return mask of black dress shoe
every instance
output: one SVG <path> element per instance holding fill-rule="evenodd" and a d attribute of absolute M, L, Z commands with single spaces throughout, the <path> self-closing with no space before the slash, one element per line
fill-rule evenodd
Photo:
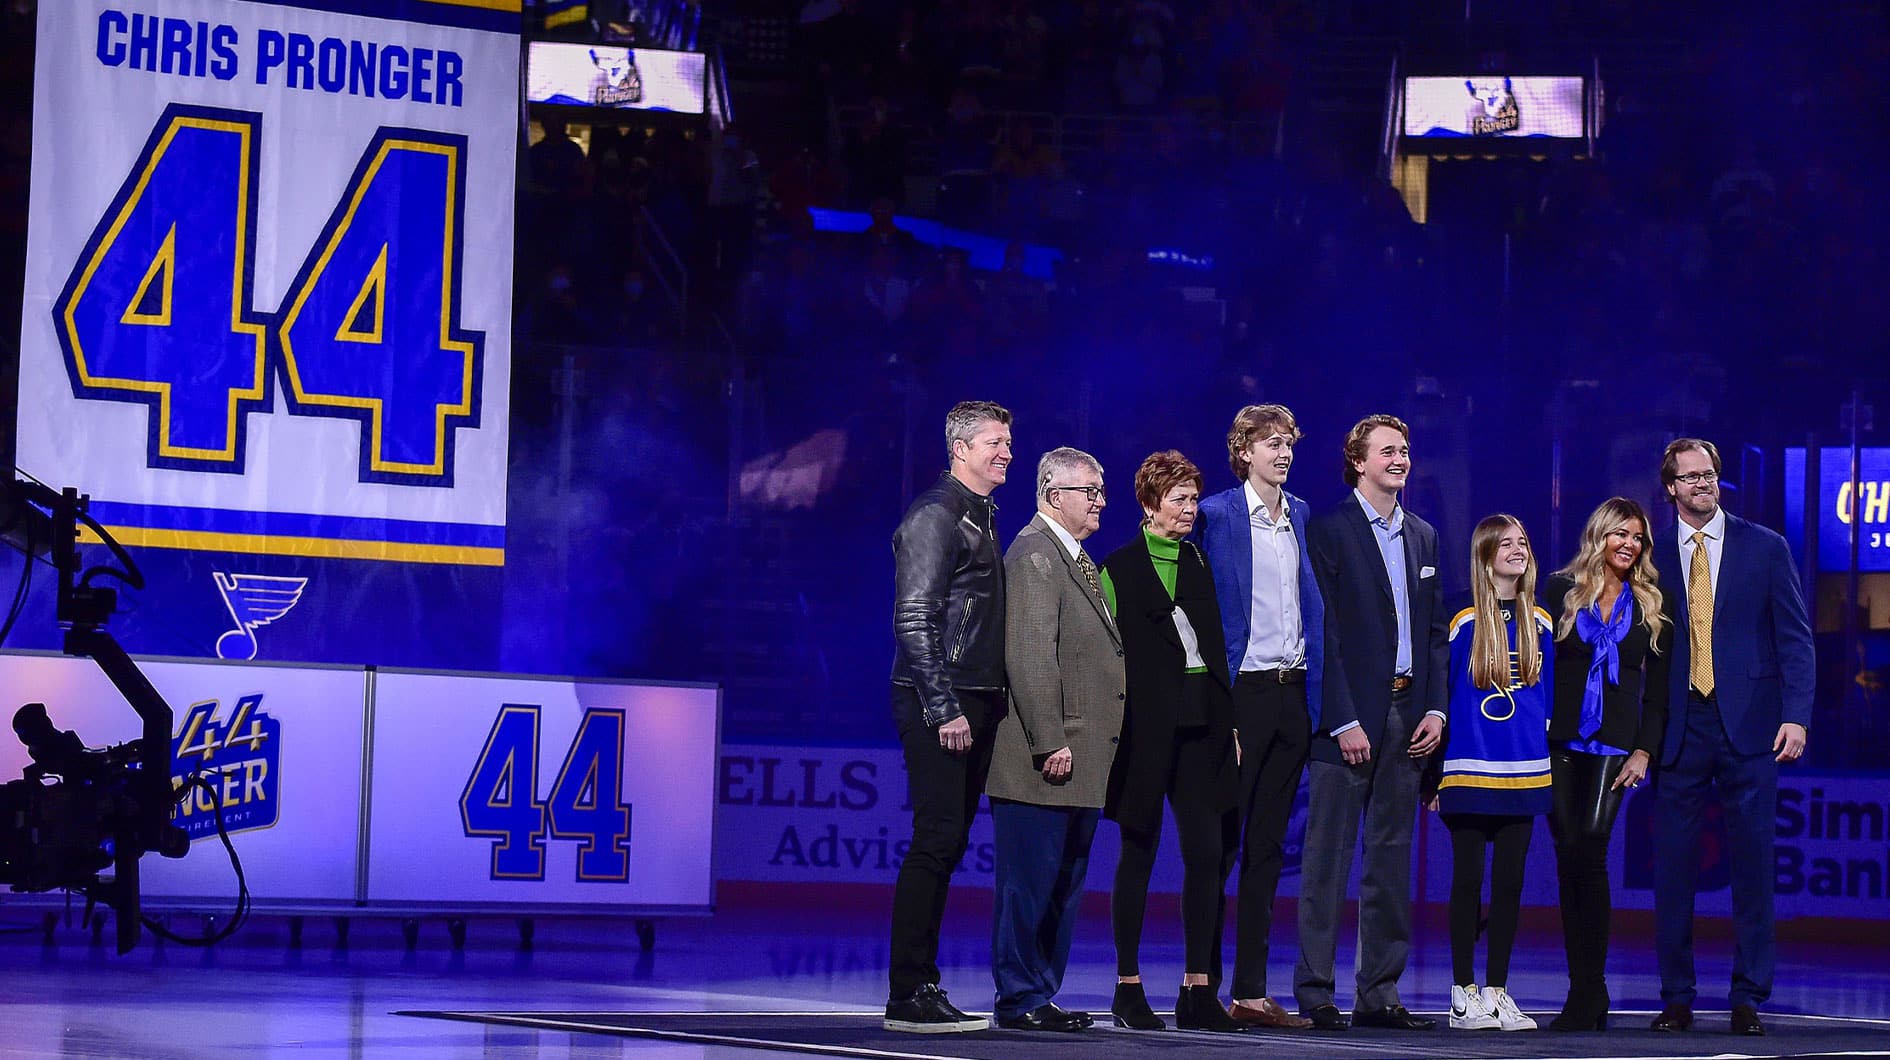
<path fill-rule="evenodd" d="M 1012 1030 L 1066 1032 L 1079 1031 L 1090 1025 L 1075 1014 L 1061 1009 L 1053 1003 L 1047 1003 L 1022 1014 L 998 1019 L 998 1025 L 1002 1028 Z"/>
<path fill-rule="evenodd" d="M 1754 1006 L 1741 1004 L 1733 1006 L 1731 1013 L 1731 1033 L 1752 1036 L 1763 1036 L 1766 1032 L 1758 1012 Z"/>
<path fill-rule="evenodd" d="M 935 984 L 924 984 L 905 998 L 888 1000 L 882 1027 L 890 1031 L 927 1034 L 982 1031 L 990 1027 L 987 1019 L 966 1014 L 950 1003 L 944 991 Z"/>
<path fill-rule="evenodd" d="M 1399 1003 L 1379 1009 L 1355 1011 L 1352 1018 L 1353 1026 L 1412 1031 L 1425 1031 L 1434 1029 L 1437 1023 L 1436 1019 L 1412 1013 Z"/>
<path fill-rule="evenodd" d="M 1148 1004 L 1144 990 L 1140 983 L 1120 983 L 1116 985 L 1110 1011 L 1115 1023 L 1119 1027 L 1135 1030 L 1156 1031 L 1167 1030 L 1167 1024 L 1154 1013 Z"/>
<path fill-rule="evenodd" d="M 1333 1004 L 1327 1003 L 1308 1010 L 1301 1010 L 1300 1015 L 1312 1021 L 1312 1029 L 1319 1031 L 1347 1031 L 1352 1023 L 1346 1015 Z"/>
<path fill-rule="evenodd" d="M 1650 1024 L 1650 1030 L 1658 1032 L 1683 1032 L 1691 1029 L 1693 1022 L 1693 1013 L 1690 1005 L 1675 1003 L 1666 1005 L 1663 1010 Z"/>

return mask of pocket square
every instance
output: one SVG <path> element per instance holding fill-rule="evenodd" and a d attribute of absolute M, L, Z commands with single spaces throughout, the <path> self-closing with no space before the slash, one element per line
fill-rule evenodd
<path fill-rule="evenodd" d="M 1419 580 L 1428 579 L 1434 577 L 1436 573 L 1436 567 L 1427 565 L 1421 567 L 1419 575 Z"/>

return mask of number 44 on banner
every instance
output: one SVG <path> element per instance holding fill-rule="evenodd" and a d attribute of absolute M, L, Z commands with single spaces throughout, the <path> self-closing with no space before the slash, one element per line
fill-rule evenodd
<path fill-rule="evenodd" d="M 276 314 L 258 312 L 253 302 L 261 114 L 172 103 L 158 120 L 146 146 L 89 239 L 54 307 L 56 329 L 74 392 L 82 397 L 149 405 L 147 467 L 240 474 L 244 467 L 246 418 L 271 409 L 273 376 L 280 372 L 293 415 L 352 418 L 361 424 L 359 481 L 450 487 L 456 430 L 478 426 L 484 335 L 460 328 L 467 140 L 463 135 L 384 127 L 377 130 Z"/>

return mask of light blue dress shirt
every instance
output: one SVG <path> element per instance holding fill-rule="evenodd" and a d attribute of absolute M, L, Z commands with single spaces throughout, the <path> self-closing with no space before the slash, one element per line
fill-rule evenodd
<path fill-rule="evenodd" d="M 1404 542 L 1404 515 L 1401 504 L 1396 504 L 1389 520 L 1379 515 L 1359 490 L 1355 489 L 1355 496 L 1372 527 L 1390 584 L 1397 619 L 1397 643 L 1395 676 L 1409 676 L 1412 672 L 1412 645 L 1410 625 L 1410 601 Z"/>
<path fill-rule="evenodd" d="M 1396 615 L 1398 640 L 1394 676 L 1410 676 L 1412 672 L 1412 645 L 1410 624 L 1410 597 L 1404 543 L 1404 515 L 1401 504 L 1396 504 L 1389 520 L 1380 516 L 1356 487 L 1354 494 L 1372 528 L 1391 587 Z M 1361 726 L 1361 722 L 1353 721 L 1332 730 L 1333 737 Z M 1426 715 L 1445 719 L 1444 713 L 1431 709 Z"/>

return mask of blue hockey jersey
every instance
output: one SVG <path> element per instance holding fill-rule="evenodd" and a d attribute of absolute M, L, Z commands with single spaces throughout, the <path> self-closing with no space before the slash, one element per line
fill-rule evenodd
<path fill-rule="evenodd" d="M 1546 611 L 1536 607 L 1527 626 L 1538 638 L 1542 669 L 1538 681 L 1525 685 L 1518 679 L 1517 624 L 1511 604 L 1503 608 L 1510 651 L 1510 677 L 1504 688 L 1478 688 L 1472 683 L 1469 665 L 1476 618 L 1474 609 L 1465 608 L 1452 619 L 1449 632 L 1450 653 L 1448 725 L 1437 789 L 1442 812 L 1514 815 L 1546 814 L 1551 809 L 1548 725 L 1552 704 L 1553 623 Z"/>

